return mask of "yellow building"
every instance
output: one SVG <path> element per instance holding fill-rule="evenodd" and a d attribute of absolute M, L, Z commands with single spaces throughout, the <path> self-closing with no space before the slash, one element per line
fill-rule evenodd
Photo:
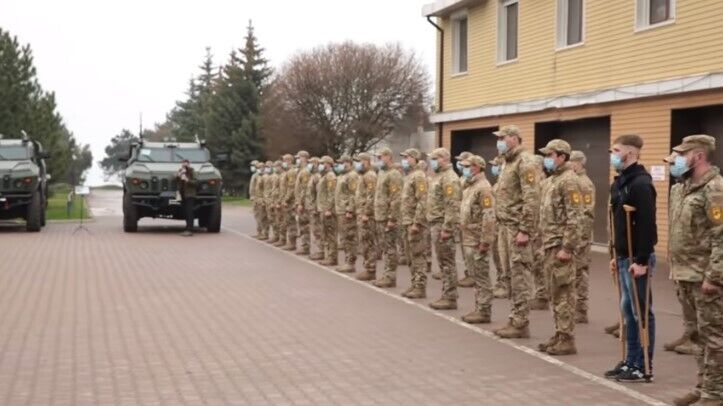
<path fill-rule="evenodd" d="M 438 0 L 423 7 L 423 13 L 439 32 L 437 45 L 437 112 L 431 117 L 438 130 L 438 143 L 454 151 L 471 150 L 489 159 L 495 155 L 495 140 L 491 133 L 502 125 L 517 124 L 523 132 L 523 146 L 536 150 L 553 138 L 563 138 L 588 155 L 588 171 L 598 190 L 595 236 L 597 242 L 607 242 L 606 215 L 609 184 L 613 175 L 609 166 L 608 149 L 613 138 L 631 132 L 641 135 L 645 141 L 641 162 L 653 173 L 657 191 L 659 246 L 667 244 L 667 204 L 670 179 L 661 159 L 686 135 L 701 133 L 713 135 L 723 143 L 723 0 Z M 719 145 L 716 160 L 723 164 L 723 145 Z"/>

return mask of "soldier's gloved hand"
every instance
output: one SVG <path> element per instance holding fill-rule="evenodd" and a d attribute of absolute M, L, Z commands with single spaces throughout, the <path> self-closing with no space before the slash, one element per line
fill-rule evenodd
<path fill-rule="evenodd" d="M 704 294 L 709 295 L 717 294 L 720 292 L 721 288 L 718 286 L 709 282 L 705 279 L 702 285 L 701 289 Z"/>
<path fill-rule="evenodd" d="M 556 258 L 562 262 L 567 262 L 571 260 L 572 259 L 572 255 L 570 253 L 563 249 L 562 249 L 557 252 L 556 257 Z"/>
<path fill-rule="evenodd" d="M 484 243 L 480 243 L 478 249 L 480 253 L 484 253 L 483 254 L 488 252 L 490 248 L 489 244 Z"/>
<path fill-rule="evenodd" d="M 518 232 L 515 239 L 516 245 L 523 247 L 527 246 L 529 244 L 530 236 L 527 234 L 523 232 Z"/>
<path fill-rule="evenodd" d="M 444 230 L 443 230 L 441 231 L 439 236 L 441 240 L 445 241 L 449 239 L 454 235 Z"/>
<path fill-rule="evenodd" d="M 416 224 L 412 224 L 409 228 L 409 230 L 408 231 L 413 234 L 416 234 L 420 232 L 419 228 Z"/>

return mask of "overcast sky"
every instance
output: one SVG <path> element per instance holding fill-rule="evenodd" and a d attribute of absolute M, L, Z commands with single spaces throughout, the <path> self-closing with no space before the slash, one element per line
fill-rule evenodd
<path fill-rule="evenodd" d="M 190 76 L 197 74 L 207 46 L 211 47 L 217 65 L 225 62 L 231 49 L 242 47 L 247 21 L 252 18 L 258 39 L 273 67 L 281 65 L 292 53 L 329 42 L 349 40 L 382 44 L 397 41 L 418 53 L 432 74 L 435 54 L 435 30 L 421 16 L 422 5 L 432 0 L 309 0 L 305 1 L 241 0 L 232 1 L 212 0 L 197 1 L 145 0 L 104 1 L 76 0 L 1 0 L 0 5 L 0 26 L 18 37 L 21 43 L 31 43 L 41 83 L 45 89 L 55 91 L 60 111 L 71 130 L 81 142 L 91 144 L 95 161 L 88 180 L 90 184 L 102 183 L 102 173 L 97 165 L 110 138 L 125 127 L 137 131 L 141 111 L 145 127 L 161 121 L 186 90 Z"/>

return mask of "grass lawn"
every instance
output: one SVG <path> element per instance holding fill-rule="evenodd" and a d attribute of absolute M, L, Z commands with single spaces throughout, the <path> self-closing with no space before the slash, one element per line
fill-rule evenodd
<path fill-rule="evenodd" d="M 231 205 L 235 205 L 247 207 L 251 206 L 252 204 L 250 200 L 246 198 L 231 196 L 222 196 L 222 202 L 225 204 Z"/>
<path fill-rule="evenodd" d="M 56 193 L 52 197 L 48 199 L 48 207 L 46 215 L 47 220 L 72 220 L 80 218 L 81 211 L 81 200 L 85 197 L 78 196 L 74 196 L 71 213 L 68 217 L 67 204 L 67 193 Z M 83 206 L 84 213 L 82 218 L 86 219 L 91 218 L 87 205 L 84 201 Z"/>

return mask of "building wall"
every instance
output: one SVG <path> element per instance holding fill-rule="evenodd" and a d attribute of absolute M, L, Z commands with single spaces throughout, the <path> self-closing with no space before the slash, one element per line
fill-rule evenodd
<path fill-rule="evenodd" d="M 491 104 L 565 95 L 626 85 L 719 71 L 723 69 L 723 0 L 677 0 L 676 19 L 673 23 L 635 33 L 635 0 L 586 0 L 585 40 L 583 45 L 556 52 L 556 0 L 519 0 L 518 60 L 501 66 L 497 64 L 497 0 L 486 0 L 469 9 L 469 25 L 468 74 L 452 76 L 452 30 L 448 17 L 441 21 L 445 34 L 444 112 Z"/>
<path fill-rule="evenodd" d="M 494 117 L 449 123 L 445 123 L 443 129 L 443 146 L 451 149 L 451 135 L 453 131 L 500 126 L 511 124 L 519 125 L 523 138 L 523 145 L 530 150 L 535 146 L 535 123 L 558 120 L 566 121 L 592 117 L 610 116 L 610 141 L 621 135 L 634 133 L 643 137 L 645 143 L 642 152 L 641 163 L 649 168 L 653 165 L 661 165 L 663 157 L 667 156 L 672 148 L 670 144 L 671 132 L 671 110 L 678 109 L 723 104 L 723 89 L 670 96 L 634 100 L 625 102 L 591 105 L 573 108 L 549 110 L 541 112 Z M 666 180 L 654 182 L 657 190 L 657 219 L 659 240 L 658 251 L 662 253 L 667 245 L 668 237 L 667 233 L 668 227 L 668 194 L 669 178 L 666 170 Z M 612 169 L 608 181 L 615 175 Z M 607 191 L 598 191 L 598 193 L 607 193 Z M 723 137 L 717 137 L 722 141 Z"/>

